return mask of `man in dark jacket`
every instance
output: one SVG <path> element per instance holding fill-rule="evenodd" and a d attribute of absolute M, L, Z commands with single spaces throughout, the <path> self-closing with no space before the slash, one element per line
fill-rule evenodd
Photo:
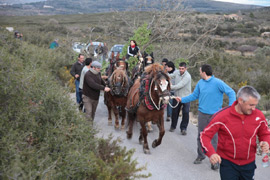
<path fill-rule="evenodd" d="M 83 90 L 83 95 L 82 95 L 84 106 L 86 111 L 86 115 L 87 119 L 93 121 L 95 116 L 96 109 L 99 101 L 100 91 L 101 90 L 103 90 L 107 92 L 111 89 L 105 86 L 105 82 L 102 79 L 100 71 L 101 67 L 101 63 L 97 62 L 99 61 L 94 61 L 92 64 L 92 68 L 86 73 L 84 77 Z"/>
<path fill-rule="evenodd" d="M 84 56 L 83 54 L 79 54 L 78 57 L 78 61 L 75 63 L 73 65 L 70 71 L 70 73 L 75 79 L 76 95 L 76 100 L 79 105 L 81 104 L 82 100 L 82 95 L 80 91 L 79 92 L 79 88 L 81 72 L 85 64 L 84 63 Z"/>

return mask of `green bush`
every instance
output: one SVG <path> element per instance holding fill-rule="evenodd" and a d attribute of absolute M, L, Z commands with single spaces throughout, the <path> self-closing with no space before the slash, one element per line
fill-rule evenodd
<path fill-rule="evenodd" d="M 113 140 L 112 135 L 106 139 L 97 138 L 95 128 L 78 112 L 70 99 L 69 91 L 61 86 L 57 80 L 57 73 L 60 67 L 69 62 L 61 52 L 42 48 L 14 38 L 8 34 L 3 34 L 0 40 L 0 44 L 5 45 L 0 47 L 1 52 L 0 57 L 0 111 L 1 115 L 0 128 L 0 179 L 112 179 L 131 179 L 148 177 L 152 174 L 143 175 L 138 172 L 145 170 L 145 166 L 141 167 L 137 167 L 137 161 L 131 158 L 135 150 L 128 150 L 119 146 L 119 140 Z"/>

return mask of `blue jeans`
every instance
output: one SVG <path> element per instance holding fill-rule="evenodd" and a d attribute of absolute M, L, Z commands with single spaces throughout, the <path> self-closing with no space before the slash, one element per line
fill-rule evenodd
<path fill-rule="evenodd" d="M 79 105 L 82 101 L 82 94 L 80 90 L 79 91 L 79 87 L 80 81 L 79 80 L 75 80 L 76 94 L 76 100 Z"/>
<path fill-rule="evenodd" d="M 186 130 L 189 122 L 189 116 L 190 102 L 188 103 L 179 103 L 177 107 L 172 110 L 172 119 L 171 128 L 176 129 L 177 124 L 179 116 L 180 109 L 182 108 L 182 120 L 180 126 L 180 130 Z M 174 107 L 177 103 L 177 102 L 174 98 L 173 100 L 173 105 Z"/>
<path fill-rule="evenodd" d="M 222 158 L 221 164 L 220 167 L 220 174 L 221 180 L 253 180 L 253 178 L 256 167 L 255 161 L 252 162 L 248 164 L 244 165 L 241 166 L 233 163 L 228 160 Z"/>
<path fill-rule="evenodd" d="M 167 117 L 171 117 L 172 115 L 172 108 L 168 103 L 167 108 Z M 172 106 L 173 104 L 173 99 L 170 99 L 169 101 Z M 174 92 L 171 92 L 171 95 L 174 95 Z"/>

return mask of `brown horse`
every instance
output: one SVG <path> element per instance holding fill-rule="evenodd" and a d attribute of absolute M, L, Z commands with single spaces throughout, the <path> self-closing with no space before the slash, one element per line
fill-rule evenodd
<path fill-rule="evenodd" d="M 116 62 L 120 60 L 120 53 L 119 53 L 115 56 L 114 57 L 114 52 L 112 52 L 111 55 L 111 57 L 109 57 L 109 61 L 110 63 L 106 71 L 106 75 L 109 76 L 113 73 L 114 69 L 116 69 Z"/>
<path fill-rule="evenodd" d="M 129 88 L 129 82 L 127 74 L 125 69 L 120 66 L 114 70 L 109 79 L 109 87 L 111 88 L 111 92 L 105 92 L 104 95 L 104 101 L 107 106 L 108 112 L 108 125 L 112 125 L 111 109 L 112 111 L 112 108 L 115 116 L 115 128 L 119 130 L 119 117 L 118 119 L 119 114 L 121 115 L 122 119 L 121 125 L 121 129 L 125 129 L 125 122 L 126 112 L 125 108 L 127 100 L 127 96 Z"/>
<path fill-rule="evenodd" d="M 149 56 L 145 51 L 141 56 L 141 54 L 139 55 L 138 56 L 139 61 L 136 66 L 132 69 L 131 78 L 131 84 L 132 84 L 137 80 L 135 79 L 140 78 L 141 74 L 142 76 L 144 69 L 145 71 L 145 67 L 149 65 L 154 63 L 153 51 Z M 151 121 L 150 120 L 147 124 L 147 128 L 148 132 L 152 132 L 153 130 Z"/>
<path fill-rule="evenodd" d="M 158 126 L 159 130 L 159 138 L 153 141 L 152 146 L 154 148 L 160 145 L 163 137 L 165 133 L 164 126 L 164 120 L 163 116 L 164 112 L 164 108 L 169 101 L 170 89 L 169 79 L 168 75 L 164 72 L 164 68 L 159 64 L 155 63 L 146 67 L 144 73 L 141 78 L 137 79 L 133 85 L 130 89 L 128 96 L 127 104 L 126 108 L 128 112 L 129 128 L 127 132 L 127 137 L 129 140 L 132 136 L 133 124 L 136 117 L 139 122 L 141 126 L 141 130 L 139 140 L 140 143 L 144 142 L 143 147 L 144 153 L 150 153 L 147 140 L 147 136 L 146 123 L 150 121 Z"/>

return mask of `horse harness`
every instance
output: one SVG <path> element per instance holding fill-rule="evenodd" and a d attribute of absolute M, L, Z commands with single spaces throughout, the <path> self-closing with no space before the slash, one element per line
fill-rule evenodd
<path fill-rule="evenodd" d="M 115 89 L 116 89 L 121 86 L 123 86 L 123 82 L 122 85 L 120 82 L 115 84 L 112 84 L 108 78 L 108 85 L 111 89 L 110 93 L 111 93 L 112 96 L 118 96 L 120 97 L 127 96 L 129 89 L 129 82 L 126 83 L 125 87 L 122 87 L 121 89 L 121 93 L 118 95 L 115 94 Z"/>
<path fill-rule="evenodd" d="M 134 93 L 131 97 L 132 107 L 129 109 L 126 108 L 127 111 L 132 112 L 136 112 L 141 103 L 143 103 L 144 106 L 148 108 L 147 109 L 151 111 L 154 110 L 159 110 L 161 109 L 157 108 L 150 96 L 151 90 L 151 83 L 153 80 L 153 79 L 148 77 L 148 75 L 143 76 L 140 82 L 140 86 Z M 139 100 L 135 106 L 134 104 L 134 98 L 137 93 L 139 93 Z M 161 103 L 160 106 L 162 109 L 166 107 L 166 105 Z"/>

